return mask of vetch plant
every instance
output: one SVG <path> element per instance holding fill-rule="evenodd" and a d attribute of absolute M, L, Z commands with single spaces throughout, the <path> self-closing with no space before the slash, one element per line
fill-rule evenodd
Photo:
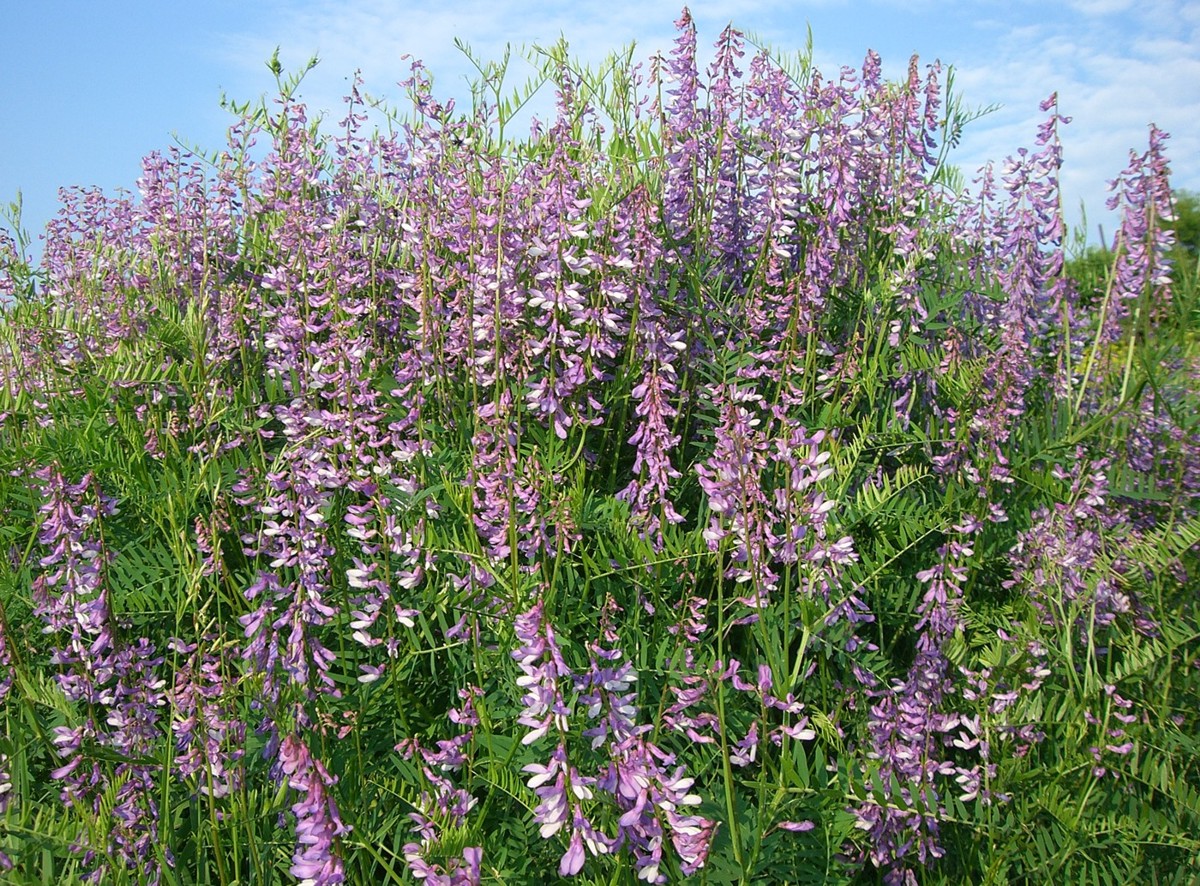
<path fill-rule="evenodd" d="M 880 56 L 822 72 L 807 52 L 786 62 L 729 26 L 704 66 L 695 22 L 684 9 L 670 51 L 637 64 L 630 49 L 588 69 L 559 44 L 539 51 L 531 83 L 513 90 L 505 61 L 482 63 L 469 107 L 440 97 L 431 73 L 412 61 L 405 113 L 374 100 L 356 75 L 337 125 L 312 120 L 295 76 L 271 59 L 277 98 L 236 104 L 227 146 L 203 157 L 176 150 L 146 157 L 135 194 L 68 188 L 35 268 L 14 206 L 0 244 L 0 866 L 11 883 L 222 884 L 625 882 L 818 883 L 1191 882 L 1200 834 L 1200 631 L 1193 593 L 1198 544 L 1196 279 L 1173 261 L 1167 135 L 1155 128 L 1114 184 L 1121 222 L 1098 293 L 1072 278 L 1060 203 L 1067 107 L 1051 96 L 1030 147 L 996 146 L 1005 164 L 958 172 L 951 150 L 969 119 L 944 67 L 913 58 L 899 81 L 886 81 Z M 554 93 L 546 116 L 529 111 L 539 89 Z M 372 106 L 388 127 L 367 131 Z"/>

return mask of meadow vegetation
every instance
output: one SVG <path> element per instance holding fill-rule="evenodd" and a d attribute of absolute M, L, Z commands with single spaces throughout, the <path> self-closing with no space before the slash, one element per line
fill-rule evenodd
<path fill-rule="evenodd" d="M 961 174 L 951 151 L 971 119 L 940 66 L 912 61 L 905 80 L 887 82 L 877 55 L 833 73 L 759 49 L 731 27 L 718 37 L 712 65 L 698 71 L 696 29 L 685 10 L 672 52 L 636 65 L 631 49 L 585 69 L 560 45 L 541 51 L 537 78 L 514 90 L 502 64 L 481 63 L 470 108 L 439 99 L 428 71 L 413 62 L 406 108 L 368 132 L 362 83 L 354 82 L 340 124 L 308 120 L 298 85 L 273 59 L 277 96 L 238 106 L 226 148 L 207 155 L 174 150 L 146 157 L 136 196 L 69 188 L 35 268 L 17 218 L 0 240 L 0 503 L 0 881 L 16 884 L 300 884 L 655 883 L 1193 883 L 1200 879 L 1200 426 L 1196 252 L 1177 242 L 1165 134 L 1151 126 L 1111 191 L 1121 225 L 1103 251 L 1068 257 L 1059 188 L 1063 115 L 1050 95 L 1043 125 L 1001 165 Z M 528 122 L 530 96 L 553 93 L 554 114 Z"/>

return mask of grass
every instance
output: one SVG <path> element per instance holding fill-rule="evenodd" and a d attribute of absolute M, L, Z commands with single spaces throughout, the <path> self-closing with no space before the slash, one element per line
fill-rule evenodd
<path fill-rule="evenodd" d="M 623 52 L 586 71 L 558 47 L 542 52 L 540 76 L 509 98 L 502 64 L 484 65 L 471 109 L 447 111 L 418 65 L 408 86 L 414 109 L 385 132 L 365 132 L 359 83 L 340 128 L 309 124 L 293 77 L 272 60 L 279 100 L 240 107 L 224 152 L 149 156 L 138 201 L 71 191 L 33 269 L 16 218 L 0 243 L 0 285 L 13 300 L 0 322 L 0 723 L 0 864 L 12 884 L 535 883 L 570 877 L 585 883 L 1192 882 L 1200 852 L 1196 576 L 1200 452 L 1195 264 L 1173 239 L 1164 133 L 1118 177 L 1123 225 L 1112 249 L 1066 265 L 1057 190 L 1059 109 L 1008 173 L 965 190 L 945 148 L 969 118 L 936 66 L 884 84 L 871 54 L 856 80 L 827 81 L 804 59 L 783 68 L 764 51 L 732 72 L 745 38 L 725 31 L 707 77 L 695 70 L 695 32 L 685 12 L 674 52 L 648 69 Z M 559 112 L 526 138 L 511 133 L 535 90 L 555 90 Z"/>

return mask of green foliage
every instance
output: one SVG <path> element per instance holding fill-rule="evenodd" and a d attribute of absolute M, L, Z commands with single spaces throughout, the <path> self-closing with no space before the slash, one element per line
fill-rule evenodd
<path fill-rule="evenodd" d="M 1175 217 L 1166 225 L 1174 234 L 1175 243 L 1194 261 L 1200 251 L 1200 194 L 1185 190 L 1175 191 L 1173 198 L 1173 209 Z"/>
<path fill-rule="evenodd" d="M 0 817 L 0 851 L 14 861 L 5 883 L 81 883 L 91 869 L 78 847 L 105 854 L 131 762 L 155 769 L 162 881 L 172 886 L 292 883 L 294 785 L 278 775 L 274 733 L 301 733 L 330 774 L 329 795 L 350 829 L 336 841 L 350 884 L 409 883 L 415 816 L 435 821 L 421 857 L 447 867 L 481 846 L 484 883 L 547 883 L 568 845 L 568 830 L 542 835 L 529 771 L 559 742 L 582 773 L 604 773 L 610 749 L 592 739 L 582 680 L 562 680 L 566 707 L 546 738 L 529 742 L 516 617 L 541 602 L 566 666 L 578 677 L 612 649 L 637 672 L 632 704 L 644 737 L 695 780 L 699 812 L 717 828 L 700 883 L 876 883 L 886 866 L 862 810 L 880 811 L 916 831 L 935 818 L 943 855 L 919 866 L 922 883 L 1188 883 L 1200 876 L 1200 617 L 1195 596 L 1200 526 L 1191 459 L 1199 414 L 1196 276 L 1177 260 L 1173 298 L 1160 323 L 1107 344 L 1090 328 L 1046 331 L 1030 348 L 1031 383 L 987 448 L 978 428 L 994 418 L 991 373 L 1011 342 L 986 313 L 1011 297 L 995 279 L 972 280 L 974 255 L 938 224 L 920 227 L 921 249 L 897 260 L 901 212 L 884 207 L 875 229 L 845 247 L 863 259 L 828 292 L 819 312 L 789 318 L 783 342 L 755 340 L 765 258 L 736 281 L 715 255 L 676 253 L 653 268 L 667 328 L 681 333 L 671 495 L 683 521 L 640 533 L 621 490 L 633 475 L 636 395 L 648 360 L 634 321 L 604 382 L 599 420 L 558 429 L 536 413 L 526 364 L 485 379 L 448 341 L 479 267 L 500 267 L 501 226 L 469 245 L 424 243 L 419 262 L 400 248 L 397 224 L 359 255 L 377 276 L 344 293 L 326 269 L 304 267 L 306 293 L 335 303 L 300 333 L 302 360 L 367 315 L 359 347 L 379 357 L 353 378 L 386 425 L 410 423 L 404 476 L 367 472 L 321 499 L 316 538 L 331 549 L 322 594 L 333 615 L 303 625 L 334 653 L 333 692 L 289 684 L 274 697 L 245 650 L 259 599 L 245 593 L 272 562 L 259 546 L 279 522 L 246 489 L 277 482 L 309 438 L 287 433 L 284 419 L 299 402 L 318 437 L 332 400 L 303 404 L 300 368 L 271 369 L 284 295 L 259 284 L 291 259 L 280 245 L 291 221 L 283 210 L 248 211 L 212 287 L 175 262 L 179 243 L 160 236 L 131 270 L 144 285 L 119 292 L 129 325 L 87 310 L 110 264 L 102 249 L 66 301 L 38 293 L 34 272 L 13 258 L 4 267 L 17 292 L 0 328 L 0 622 L 14 675 L 0 736 L 14 799 Z M 209 653 L 222 685 L 213 702 L 245 726 L 236 788 L 217 792 L 212 770 L 177 776 L 179 712 L 169 709 L 152 757 L 86 748 L 105 785 L 90 805 L 63 802 L 55 729 L 78 727 L 106 703 L 67 700 L 36 609 L 46 515 L 33 471 L 52 464 L 73 481 L 87 475 L 120 509 L 97 524 L 107 557 L 102 578 L 118 642 L 151 641 L 168 682 L 185 666 L 176 637 Z M 502 64 L 479 63 L 475 97 L 495 107 L 495 120 L 437 121 L 438 152 L 477 150 L 455 185 L 484 201 L 503 202 L 517 177 L 556 156 L 589 170 L 587 222 L 598 226 L 633 193 L 662 194 L 663 135 L 630 107 L 631 54 L 614 54 L 597 71 L 578 68 L 562 45 L 543 51 L 534 81 L 508 93 Z M 936 705 L 956 725 L 928 738 L 931 794 L 888 768 L 873 709 L 914 684 L 928 635 L 929 570 L 961 568 Z M 754 523 L 799 485 L 788 466 L 798 429 L 813 435 L 812 514 L 797 557 L 772 553 L 773 586 L 747 565 Z M 505 531 L 510 542 L 550 524 L 549 543 L 498 555 L 480 533 L 478 442 L 504 398 L 511 400 Z M 403 538 L 378 556 L 391 604 L 380 617 L 387 651 L 355 637 L 362 596 L 353 582 L 363 513 Z M 697 477 L 719 454 L 733 385 L 745 389 L 744 505 L 723 512 Z M 572 90 L 558 143 L 512 138 L 511 125 L 543 83 Z M 319 128 L 295 130 L 265 106 L 234 108 L 281 142 L 311 134 L 313 203 L 338 171 Z M 1095 249 L 1068 263 L 1083 317 L 1105 297 L 1114 256 Z M 637 883 L 638 872 L 626 851 L 589 856 L 580 882 Z M 1177 258 L 1195 255 L 1196 197 L 1176 194 Z M 1058 339 L 1090 343 L 1093 372 L 1055 371 Z M 573 795 L 599 828 L 613 834 L 623 811 L 580 790 Z M 399 372 L 418 338 L 432 369 L 413 394 Z M 447 778 L 473 801 L 461 824 L 436 806 Z M 418 750 L 463 738 L 459 765 L 427 767 Z M 375 454 L 333 442 L 330 461 L 368 464 Z M 242 347 L 214 359 L 221 322 L 233 323 Z M 697 693 L 686 730 L 667 715 L 686 692 Z M 147 871 L 111 867 L 102 883 L 146 883 Z M 304 76 L 285 77 L 276 52 L 268 64 L 286 100 Z M 1079 542 L 1089 556 L 1066 556 L 1037 533 L 1050 525 L 1058 542 Z M 838 538 L 852 539 L 852 553 L 835 571 L 824 564 Z M 524 334 L 541 319 L 519 315 L 493 331 Z M 412 547 L 424 557 L 419 579 L 399 581 Z M 479 718 L 470 731 L 447 713 L 468 701 Z M 680 856 L 667 846 L 662 874 L 682 880 Z M 387 302 L 410 269 L 413 302 Z M 693 240 L 715 219 L 698 199 Z M 789 70 L 801 82 L 812 76 L 810 52 Z M 761 739 L 751 760 L 737 744 L 755 731 Z M 446 291 L 434 290 L 432 268 L 450 269 Z M 591 124 L 599 113 L 614 127 L 607 140 Z M 759 608 L 737 600 L 765 589 Z M 346 235 L 347 218 L 320 235 Z"/>

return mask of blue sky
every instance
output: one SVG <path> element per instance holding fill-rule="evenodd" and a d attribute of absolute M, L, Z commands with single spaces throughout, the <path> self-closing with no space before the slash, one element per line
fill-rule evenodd
<path fill-rule="evenodd" d="M 460 37 L 483 59 L 498 59 L 508 43 L 514 47 L 514 82 L 533 70 L 521 62 L 520 47 L 567 38 L 576 56 L 592 62 L 635 40 L 639 60 L 670 47 L 681 3 L 634 0 L 415 2 L 407 0 L 206 0 L 197 4 L 140 0 L 0 0 L 5 37 L 0 55 L 0 204 L 24 192 L 24 227 L 36 236 L 57 208 L 57 187 L 75 184 L 135 190 L 143 154 L 181 142 L 219 150 L 232 119 L 218 104 L 222 93 L 243 101 L 272 91 L 273 79 L 263 64 L 278 44 L 283 64 L 293 71 L 315 52 L 322 62 L 304 81 L 302 98 L 337 121 L 350 75 L 361 68 L 368 93 L 398 99 L 408 53 L 425 61 L 440 95 L 466 96 L 469 65 L 453 44 Z M 702 45 L 710 46 L 728 21 L 785 52 L 803 47 L 811 26 L 817 67 L 831 76 L 843 65 L 859 66 L 868 47 L 882 54 L 887 75 L 901 76 L 912 53 L 956 67 L 956 88 L 970 106 L 1000 104 L 1000 109 L 973 124 L 954 159 L 969 175 L 988 159 L 998 160 L 1031 142 L 1041 117 L 1037 103 L 1056 89 L 1063 113 L 1075 118 L 1063 134 L 1065 161 L 1063 187 L 1069 222 L 1080 222 L 1079 203 L 1085 202 L 1092 240 L 1099 224 L 1110 237 L 1115 221 L 1104 209 L 1107 183 L 1127 164 L 1130 150 L 1144 151 L 1149 122 L 1168 131 L 1175 187 L 1200 188 L 1200 3 L 1172 0 L 1098 0 L 974 2 L 810 0 L 700 0 L 691 4 Z"/>

